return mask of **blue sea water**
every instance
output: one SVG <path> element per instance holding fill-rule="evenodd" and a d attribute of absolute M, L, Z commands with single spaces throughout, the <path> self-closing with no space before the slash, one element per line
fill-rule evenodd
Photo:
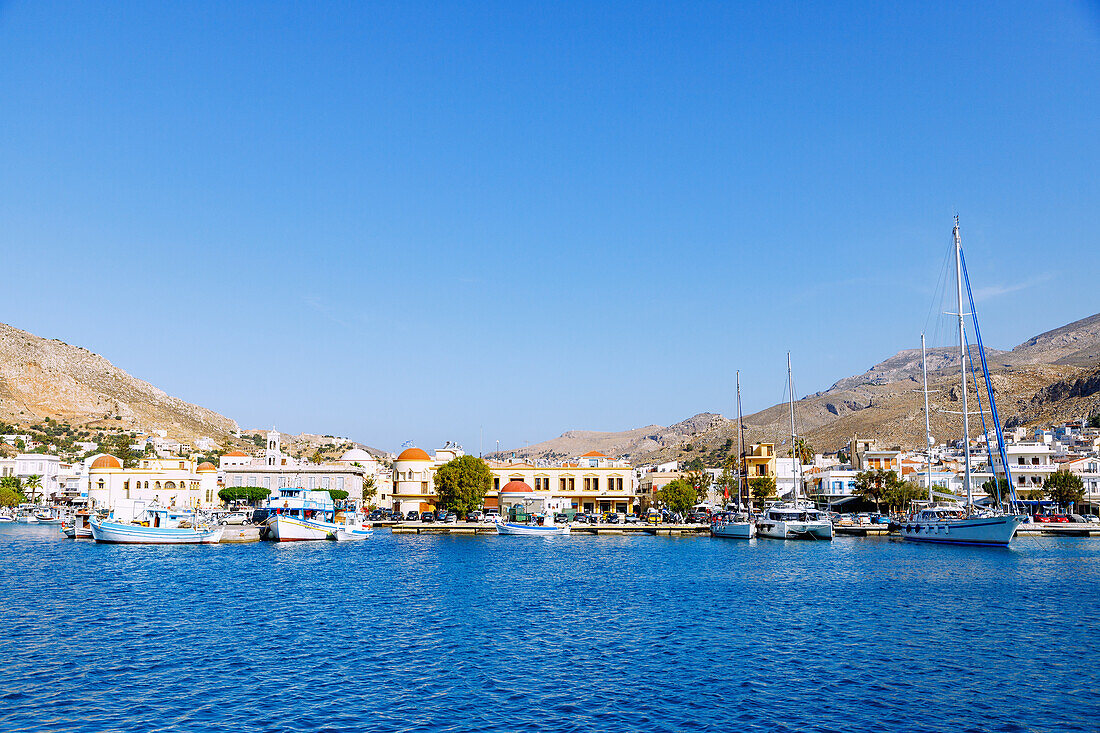
<path fill-rule="evenodd" d="M 0 528 L 0 730 L 7 731 L 758 731 L 836 731 L 871 728 L 898 731 L 1095 731 L 1100 729 L 1100 540 L 1021 538 L 1013 550 L 912 545 L 894 540 L 839 538 L 831 543 L 725 541 L 700 538 L 574 536 L 566 538 L 395 536 L 383 531 L 367 542 L 164 547 L 112 546 L 66 540 L 47 528 Z"/>

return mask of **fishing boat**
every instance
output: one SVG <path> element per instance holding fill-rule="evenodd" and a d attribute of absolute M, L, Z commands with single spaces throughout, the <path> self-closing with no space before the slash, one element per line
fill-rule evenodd
<path fill-rule="evenodd" d="M 716 515 L 712 520 L 711 527 L 711 536 L 736 539 L 752 539 L 756 534 L 756 528 L 751 516 L 751 502 L 747 488 L 747 477 L 744 468 L 745 451 L 744 446 L 744 431 L 738 370 L 736 374 L 736 391 L 738 415 L 739 452 L 737 508 L 739 513 L 724 513 Z M 747 510 L 745 514 L 740 513 L 743 495 L 745 499 Z"/>
<path fill-rule="evenodd" d="M 58 525 L 62 524 L 62 517 L 58 514 L 48 511 L 43 510 L 35 513 L 35 518 L 38 524 L 49 525 Z"/>
<path fill-rule="evenodd" d="M 498 535 L 548 536 L 567 536 L 571 533 L 569 524 L 556 525 L 551 514 L 547 513 L 543 518 L 543 524 L 527 524 L 500 520 L 496 521 L 496 530 Z"/>
<path fill-rule="evenodd" d="M 71 539 L 92 539 L 91 524 L 91 520 L 92 516 L 90 512 L 82 510 L 74 514 L 71 521 L 63 522 L 61 526 L 61 532 L 67 537 Z"/>
<path fill-rule="evenodd" d="M 16 521 L 14 517 L 7 515 L 0 515 L 0 524 L 14 524 Z"/>
<path fill-rule="evenodd" d="M 1017 500 L 988 366 L 980 333 L 975 305 L 962 251 L 958 219 L 956 215 L 953 231 L 956 283 L 957 322 L 962 414 L 962 441 L 964 448 L 964 485 L 966 493 L 966 505 L 961 507 L 957 503 L 936 507 L 931 481 L 931 458 L 929 452 L 927 478 L 930 506 L 911 514 L 900 526 L 900 533 L 905 540 L 925 543 L 1008 547 L 1026 516 L 1016 512 L 1003 510 L 1006 503 L 1010 510 L 1016 506 Z M 967 376 L 967 363 L 974 370 L 967 343 L 963 294 L 964 284 L 967 293 L 977 350 L 979 354 L 990 416 L 994 429 L 1003 475 L 998 475 L 997 465 L 990 452 L 989 460 L 993 473 L 995 506 L 979 508 L 973 502 L 971 460 L 969 445 L 969 412 Z M 924 378 L 926 437 L 928 432 L 927 372 L 924 337 L 922 333 L 922 367 Z M 977 377 L 975 373 L 974 385 L 983 426 L 986 430 L 986 447 L 990 445 Z M 999 485 L 1002 479 L 1007 481 L 1007 496 L 1001 497 Z"/>
<path fill-rule="evenodd" d="M 189 513 L 177 512 L 153 505 L 140 510 L 131 521 L 115 517 L 114 512 L 106 517 L 93 519 L 89 523 L 93 539 L 98 543 L 126 544 L 218 544 L 224 529 L 222 525 L 201 523 Z"/>
<path fill-rule="evenodd" d="M 38 520 L 39 521 L 35 515 L 29 512 L 25 512 L 17 515 L 15 522 L 22 524 L 38 524 Z"/>
<path fill-rule="evenodd" d="M 331 538 L 338 528 L 334 518 L 335 506 L 330 494 L 326 491 L 308 490 L 298 487 L 287 487 L 276 490 L 266 503 L 266 508 L 271 512 L 265 523 L 268 539 L 280 542 L 295 541 L 325 540 Z"/>
<path fill-rule="evenodd" d="M 788 382 L 791 436 L 792 475 L 793 479 L 792 497 L 790 502 L 774 504 L 767 508 L 762 518 L 757 521 L 757 536 L 773 539 L 790 539 L 833 540 L 833 525 L 827 513 L 819 510 L 810 503 L 799 500 L 799 493 L 801 460 L 799 456 L 795 423 L 793 384 L 790 355 L 788 351 Z"/>
<path fill-rule="evenodd" d="M 366 520 L 359 514 L 355 512 L 343 512 L 337 515 L 336 529 L 330 537 L 339 542 L 364 540 L 373 537 L 374 531 L 372 523 Z"/>

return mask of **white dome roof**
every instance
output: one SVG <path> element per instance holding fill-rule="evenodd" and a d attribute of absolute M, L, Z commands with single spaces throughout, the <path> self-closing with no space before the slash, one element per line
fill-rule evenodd
<path fill-rule="evenodd" d="M 377 460 L 368 452 L 359 448 L 354 448 L 344 453 L 338 460 L 342 462 L 360 462 Z"/>

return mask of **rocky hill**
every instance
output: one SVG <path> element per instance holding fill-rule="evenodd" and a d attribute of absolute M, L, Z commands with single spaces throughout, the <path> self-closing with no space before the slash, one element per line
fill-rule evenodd
<path fill-rule="evenodd" d="M 1100 413 L 1100 313 L 1028 339 L 1010 351 L 986 350 L 1001 419 L 1011 426 L 1045 424 Z M 843 448 L 852 435 L 875 437 L 885 446 L 920 447 L 924 428 L 920 350 L 903 350 L 858 375 L 838 380 L 830 389 L 801 399 L 796 406 L 798 429 L 819 452 Z M 577 430 L 515 452 L 518 456 L 559 457 L 596 449 L 611 455 L 629 455 L 635 463 L 702 457 L 710 465 L 721 461 L 737 438 L 734 422 L 719 415 L 704 413 L 667 428 L 653 426 L 620 433 L 591 433 Z M 928 349 L 932 434 L 942 441 L 959 433 L 961 399 L 957 383 L 958 355 L 953 348 Z M 745 416 L 746 440 L 773 442 L 781 447 L 789 443 L 789 415 L 786 403 Z M 972 437 L 980 434 L 981 424 L 976 418 L 971 421 Z M 976 409 L 972 392 L 971 410 Z"/>
<path fill-rule="evenodd" d="M 77 425 L 93 427 L 113 427 L 146 431 L 162 428 L 175 438 L 192 439 L 203 435 L 220 438 L 237 429 L 234 421 L 211 410 L 180 400 L 116 367 L 106 359 L 83 348 L 54 339 L 45 339 L 5 324 L 0 324 L 0 420 L 16 424 L 29 424 L 47 417 Z"/>

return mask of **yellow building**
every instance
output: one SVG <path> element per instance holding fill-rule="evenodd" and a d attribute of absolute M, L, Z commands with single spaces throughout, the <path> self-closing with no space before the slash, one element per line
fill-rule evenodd
<path fill-rule="evenodd" d="M 87 473 L 89 485 L 88 496 L 92 506 L 110 508 L 120 500 L 138 500 L 157 503 L 163 506 L 182 508 L 213 507 L 218 503 L 217 468 L 210 463 L 197 464 L 193 460 L 182 458 L 142 458 L 136 467 L 125 469 L 117 458 L 108 454 L 102 454 L 91 460 Z"/>
<path fill-rule="evenodd" d="M 512 482 L 519 482 L 532 489 L 531 498 L 545 506 L 587 512 L 632 512 L 635 501 L 632 469 L 628 463 L 614 460 L 601 453 L 592 451 L 571 461 L 556 464 L 486 460 L 493 477 L 493 484 L 485 499 L 485 509 L 499 509 L 501 489 Z M 434 510 L 437 506 L 433 473 L 443 464 L 463 454 L 460 449 L 447 448 L 436 451 L 433 458 L 420 448 L 408 448 L 398 456 L 393 465 L 393 508 L 401 512 Z"/>
<path fill-rule="evenodd" d="M 776 477 L 776 460 L 774 444 L 767 443 L 752 444 L 744 459 L 746 477 L 750 479 L 761 477 Z"/>

